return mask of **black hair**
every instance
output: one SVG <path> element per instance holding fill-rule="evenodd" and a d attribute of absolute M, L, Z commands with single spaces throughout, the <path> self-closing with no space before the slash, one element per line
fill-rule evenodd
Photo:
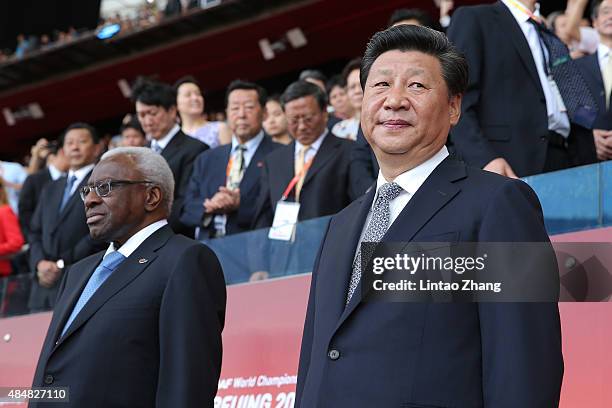
<path fill-rule="evenodd" d="M 321 71 L 312 69 L 308 69 L 302 71 L 299 76 L 299 80 L 315 79 L 321 81 L 325 84 L 327 82 L 327 78 Z"/>
<path fill-rule="evenodd" d="M 289 85 L 281 96 L 281 104 L 284 110 L 287 103 L 302 97 L 309 96 L 313 96 L 321 110 L 325 112 L 327 108 L 327 96 L 323 90 L 318 86 L 304 80 L 299 80 Z"/>
<path fill-rule="evenodd" d="M 431 28 L 436 28 L 432 19 L 430 15 L 425 11 L 420 9 L 412 8 L 408 9 L 404 8 L 402 9 L 398 9 L 393 12 L 388 22 L 387 27 L 390 27 L 397 23 L 401 21 L 408 20 L 415 20 L 423 26 Z"/>
<path fill-rule="evenodd" d="M 231 82 L 228 87 L 226 91 L 225 98 L 225 107 L 227 108 L 230 93 L 236 90 L 253 90 L 257 91 L 259 104 L 264 108 L 267 98 L 267 94 L 266 90 L 262 87 L 254 83 L 238 79 Z"/>
<path fill-rule="evenodd" d="M 200 90 L 200 92 L 203 92 L 201 85 L 198 80 L 194 77 L 190 75 L 182 77 L 175 82 L 173 86 L 175 92 L 178 93 L 178 90 L 180 86 L 184 84 L 191 83 L 197 86 Z"/>
<path fill-rule="evenodd" d="M 348 80 L 348 77 L 352 71 L 356 70 L 360 70 L 361 64 L 361 58 L 355 58 L 348 62 L 346 66 L 344 68 L 341 75 L 342 75 L 342 81 L 346 84 Z"/>
<path fill-rule="evenodd" d="M 274 94 L 267 97 L 266 103 L 272 101 L 274 101 L 280 104 L 281 104 L 281 95 L 279 94 Z"/>
<path fill-rule="evenodd" d="M 591 20 L 593 20 L 597 19 L 599 12 L 599 10 L 603 1 L 604 0 L 595 0 L 593 3 L 591 11 Z"/>
<path fill-rule="evenodd" d="M 446 83 L 450 97 L 464 93 L 467 87 L 468 79 L 468 65 L 463 55 L 459 53 L 444 34 L 435 30 L 425 27 L 413 25 L 399 25 L 376 33 L 370 40 L 366 48 L 362 62 L 360 73 L 360 83 L 363 90 L 371 68 L 375 60 L 383 53 L 394 50 L 405 51 L 418 51 L 436 57 L 440 63 L 443 77 Z"/>
<path fill-rule="evenodd" d="M 336 87 L 344 88 L 346 87 L 346 83 L 343 79 L 341 75 L 338 74 L 333 76 L 326 82 L 326 90 L 329 96 L 330 95 L 331 95 L 332 90 Z"/>
<path fill-rule="evenodd" d="M 145 133 L 139 121 L 135 115 L 131 117 L 129 121 L 121 125 L 120 129 L 120 133 L 123 133 L 123 131 L 130 128 L 135 130 L 142 134 L 144 137 Z"/>
<path fill-rule="evenodd" d="M 167 110 L 177 105 L 176 104 L 176 92 L 170 85 L 143 77 L 138 77 L 132 88 L 132 99 L 133 103 L 140 102 L 147 105 L 156 106 L 160 106 Z"/>
<path fill-rule="evenodd" d="M 92 140 L 94 144 L 98 144 L 100 142 L 100 138 L 97 132 L 93 126 L 84 122 L 76 122 L 69 125 L 65 130 L 62 135 L 58 140 L 60 144 L 59 146 L 62 147 L 64 146 L 65 138 L 68 132 L 72 130 L 79 129 L 84 129 L 88 131 L 91 136 Z"/>

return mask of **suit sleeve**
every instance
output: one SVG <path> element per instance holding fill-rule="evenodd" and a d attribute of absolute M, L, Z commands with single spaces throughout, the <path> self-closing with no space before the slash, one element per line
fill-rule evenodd
<path fill-rule="evenodd" d="M 0 243 L 0 255 L 10 255 L 19 251 L 22 247 L 24 243 L 24 239 L 20 229 L 20 226 L 17 218 L 9 206 L 8 205 L 0 210 L 0 228 L 4 231 L 5 240 Z"/>
<path fill-rule="evenodd" d="M 376 179 L 375 169 L 372 160 L 372 151 L 370 146 L 365 139 L 361 127 L 358 132 L 356 142 L 353 144 L 350 157 L 350 193 L 352 200 L 364 194 L 367 189 L 373 184 Z"/>
<path fill-rule="evenodd" d="M 30 223 L 30 227 L 28 239 L 30 246 L 30 267 L 32 271 L 36 271 L 37 263 L 46 258 L 42 244 L 42 224 L 43 200 L 40 200 L 34 212 L 34 214 Z M 42 197 L 47 196 L 49 189 L 45 188 L 42 193 Z"/>
<path fill-rule="evenodd" d="M 185 157 L 182 163 L 179 178 L 175 182 L 175 194 L 174 201 L 169 219 L 168 219 L 171 226 L 174 231 L 180 232 L 184 229 L 180 220 L 181 211 L 188 188 L 193 168 L 194 162 L 199 154 L 208 149 L 208 145 L 198 142 L 198 146 L 190 146 L 188 154 Z"/>
<path fill-rule="evenodd" d="M 458 50 L 464 54 L 469 66 L 469 78 L 467 90 L 463 97 L 462 104 L 462 113 L 459 123 L 451 130 L 451 139 L 463 159 L 471 166 L 482 168 L 494 159 L 500 157 L 486 139 L 481 127 L 478 111 L 481 102 L 482 86 L 481 78 L 484 67 L 484 55 L 485 55 L 483 34 L 478 15 L 474 9 L 469 8 L 460 8 L 453 14 L 452 23 L 448 30 L 448 37 Z"/>
<path fill-rule="evenodd" d="M 29 225 L 36 207 L 36 203 L 34 201 L 34 190 L 36 188 L 33 175 L 26 178 L 22 187 L 19 198 L 18 207 L 19 220 L 24 234 L 27 238 L 29 235 Z"/>
<path fill-rule="evenodd" d="M 312 341 L 314 334 L 314 320 L 316 295 L 316 287 L 319 263 L 322 250 L 324 246 L 326 237 L 333 219 L 328 223 L 313 267 L 313 271 L 311 277 L 311 283 L 304 327 L 301 346 L 298 371 L 298 378 L 296 390 L 295 408 L 301 407 L 301 400 L 304 388 L 304 384 L 308 375 L 312 345 Z"/>
<path fill-rule="evenodd" d="M 199 407 L 212 406 L 217 389 L 222 359 L 222 346 L 221 333 L 224 325 L 226 301 L 226 292 L 223 272 L 217 258 L 209 248 L 200 244 L 193 244 L 179 257 L 167 283 L 161 302 L 159 321 L 159 335 L 160 357 L 158 388 L 156 395 L 156 406 L 165 408 L 184 407 Z"/>
<path fill-rule="evenodd" d="M 255 214 L 253 224 L 253 229 L 268 228 L 272 226 L 274 212 L 270 198 L 269 175 L 268 163 L 266 159 L 261 173 L 259 195 L 257 201 Z"/>
<path fill-rule="evenodd" d="M 485 407 L 505 408 L 518 407 L 558 407 L 563 371 L 560 319 L 557 302 L 527 303 L 479 303 L 483 368 L 483 390 Z M 514 180 L 506 182 L 490 203 L 479 232 L 479 242 L 540 242 L 544 247 L 549 240 L 543 225 L 541 208 L 534 192 L 523 181 Z M 559 280 L 558 272 L 548 268 L 529 268 L 539 262 L 526 254 L 521 260 L 522 270 L 516 273 L 529 272 L 532 276 L 525 285 L 543 279 L 557 287 L 553 288 L 558 296 Z M 549 276 L 533 276 L 536 274 Z"/>
<path fill-rule="evenodd" d="M 197 156 L 191 172 L 183 201 L 180 221 L 184 224 L 193 227 L 201 226 L 204 213 L 203 203 L 206 198 L 202 190 L 201 185 L 203 181 L 206 177 L 206 173 L 209 161 L 209 150 Z"/>

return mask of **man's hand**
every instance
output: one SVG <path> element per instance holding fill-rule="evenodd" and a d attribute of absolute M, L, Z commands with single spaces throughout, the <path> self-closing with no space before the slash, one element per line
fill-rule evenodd
<path fill-rule="evenodd" d="M 53 286 L 58 279 L 61 273 L 61 271 L 57 266 L 55 262 L 46 260 L 40 260 L 37 265 L 37 275 L 40 285 L 44 287 L 49 288 Z"/>
<path fill-rule="evenodd" d="M 240 202 L 240 190 L 238 189 L 233 190 L 223 186 L 221 186 L 216 194 L 211 198 L 205 200 L 203 204 L 206 213 L 220 213 L 222 214 L 234 212 L 239 208 Z"/>
<path fill-rule="evenodd" d="M 507 177 L 514 178 L 518 178 L 509 164 L 505 159 L 501 158 L 496 158 L 487 164 L 483 169 L 487 171 L 493 172 Z"/>
<path fill-rule="evenodd" d="M 593 133 L 597 156 L 598 160 L 608 160 L 612 159 L 612 130 L 593 129 Z"/>

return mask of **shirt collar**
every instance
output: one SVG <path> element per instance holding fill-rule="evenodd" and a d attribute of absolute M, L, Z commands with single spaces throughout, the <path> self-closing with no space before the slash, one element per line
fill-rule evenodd
<path fill-rule="evenodd" d="M 145 227 L 136 233 L 127 240 L 118 250 L 119 252 L 127 258 L 150 236 L 159 229 L 168 224 L 168 220 L 164 219 L 153 223 Z M 117 250 L 115 247 L 114 243 L 111 242 L 104 256 L 105 256 Z"/>
<path fill-rule="evenodd" d="M 260 132 L 254 137 L 247 141 L 244 145 L 246 147 L 247 151 L 256 150 L 259 145 L 263 139 L 264 137 L 264 131 L 260 129 Z M 240 144 L 239 140 L 238 139 L 234 134 L 232 137 L 232 152 L 234 152 Z"/>
<path fill-rule="evenodd" d="M 79 184 L 83 179 L 95 166 L 95 164 L 91 164 L 76 170 L 69 169 L 68 178 L 69 180 L 72 176 L 76 176 L 77 180 Z"/>
<path fill-rule="evenodd" d="M 598 57 L 600 59 L 608 57 L 610 52 L 610 48 L 602 43 L 600 42 L 597 49 Z"/>
<path fill-rule="evenodd" d="M 56 180 L 62 177 L 65 173 L 62 172 L 53 165 L 51 164 L 48 165 L 48 170 L 52 180 Z"/>
<path fill-rule="evenodd" d="M 408 193 L 414 195 L 416 192 L 435 169 L 449 154 L 446 146 L 443 146 L 436 154 L 417 166 L 397 176 L 393 181 L 402 187 L 404 191 L 402 194 Z M 387 182 L 387 181 L 379 170 L 376 188 L 376 194 L 371 206 L 373 206 L 376 200 L 380 187 Z"/>
<path fill-rule="evenodd" d="M 162 138 L 156 141 L 157 145 L 158 144 L 162 150 L 169 144 L 172 139 L 180 130 L 179 124 L 175 124 L 167 134 Z"/>
<path fill-rule="evenodd" d="M 310 149 L 316 153 L 320 147 L 328 133 L 329 133 L 327 127 L 320 136 L 310 145 Z M 296 140 L 295 143 L 295 155 L 299 154 L 299 151 L 304 147 L 301 143 Z"/>

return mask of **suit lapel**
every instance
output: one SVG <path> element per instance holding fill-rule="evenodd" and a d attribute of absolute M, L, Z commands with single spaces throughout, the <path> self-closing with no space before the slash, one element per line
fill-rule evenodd
<path fill-rule="evenodd" d="M 494 3 L 494 11 L 497 16 L 497 27 L 501 27 L 503 31 L 507 33 L 520 57 L 526 69 L 537 88 L 541 90 L 542 87 L 532 53 L 526 38 L 521 28 L 508 8 L 501 2 Z"/>
<path fill-rule="evenodd" d="M 315 156 L 314 160 L 311 166 L 308 171 L 304 180 L 303 187 L 307 184 L 322 167 L 333 158 L 337 147 L 339 145 L 339 141 L 330 131 L 323 141 L 318 151 Z"/>
<path fill-rule="evenodd" d="M 148 267 L 152 264 L 157 256 L 156 251 L 170 239 L 173 233 L 169 226 L 164 226 L 150 236 L 122 263 L 119 266 L 97 290 L 76 317 L 68 330 L 65 334 L 59 341 L 57 346 L 61 345 L 63 341 L 82 326 L 88 319 L 114 295 L 142 273 Z M 91 276 L 93 271 L 87 275 Z M 80 290 L 77 295 L 80 296 Z"/>
<path fill-rule="evenodd" d="M 457 195 L 461 189 L 453 182 L 466 177 L 465 165 L 455 160 L 451 157 L 447 157 L 432 173 L 414 195 L 382 238 L 381 242 L 407 242 L 412 241 L 416 234 L 434 217 L 436 213 Z M 359 283 L 337 326 L 338 328 L 354 310 L 363 298 L 362 286 L 363 278 Z"/>
<path fill-rule="evenodd" d="M 175 154 L 177 154 L 180 150 L 181 145 L 183 144 L 184 138 L 188 137 L 179 130 L 170 141 L 166 147 L 162 150 L 161 155 L 169 162 Z"/>
<path fill-rule="evenodd" d="M 602 113 L 606 112 L 605 88 L 599 64 L 599 60 L 598 51 L 594 54 L 584 57 L 587 64 L 578 64 L 579 66 L 583 66 L 588 69 L 582 71 L 587 82 L 593 84 L 592 88 L 592 92 L 598 105 L 598 110 Z"/>
<path fill-rule="evenodd" d="M 248 166 L 245 171 L 242 179 L 240 185 L 241 194 L 246 195 L 259 181 L 260 170 L 263 166 L 263 160 L 269 151 L 269 145 L 271 142 L 265 134 L 264 137 L 255 152 Z"/>
<path fill-rule="evenodd" d="M 71 196 L 62 211 L 57 218 L 57 220 L 54 226 L 53 231 L 59 227 L 64 219 L 68 214 L 72 214 L 72 208 L 76 205 L 83 205 L 82 201 L 80 197 L 79 192 L 80 188 L 86 185 L 93 170 L 84 177 L 73 194 Z M 67 178 L 62 184 L 62 188 L 58 190 L 58 200 L 56 208 L 57 213 L 59 209 L 67 181 Z"/>
<path fill-rule="evenodd" d="M 57 340 L 79 297 L 94 271 L 103 258 L 104 252 L 101 252 L 97 255 L 92 257 L 79 266 L 79 269 L 88 272 L 82 274 L 77 283 L 67 295 L 67 301 L 61 303 L 56 306 L 57 310 L 56 311 L 58 318 L 53 329 L 53 334 L 52 339 L 53 341 Z"/>
<path fill-rule="evenodd" d="M 321 299 L 326 299 L 330 304 L 322 306 L 324 310 L 328 310 L 330 315 L 330 321 L 335 325 L 337 329 L 344 320 L 347 308 L 345 306 L 346 297 L 353 266 L 354 256 L 364 225 L 366 219 L 371 207 L 375 195 L 376 189 L 375 185 L 367 193 L 354 202 L 352 211 L 346 215 L 346 219 L 342 223 L 347 228 L 339 228 L 334 230 L 334 235 L 326 236 L 326 240 L 332 243 L 336 243 L 335 252 L 344 255 L 335 257 L 336 261 L 328 270 L 326 281 L 330 283 L 325 288 L 326 295 L 318 297 Z"/>

